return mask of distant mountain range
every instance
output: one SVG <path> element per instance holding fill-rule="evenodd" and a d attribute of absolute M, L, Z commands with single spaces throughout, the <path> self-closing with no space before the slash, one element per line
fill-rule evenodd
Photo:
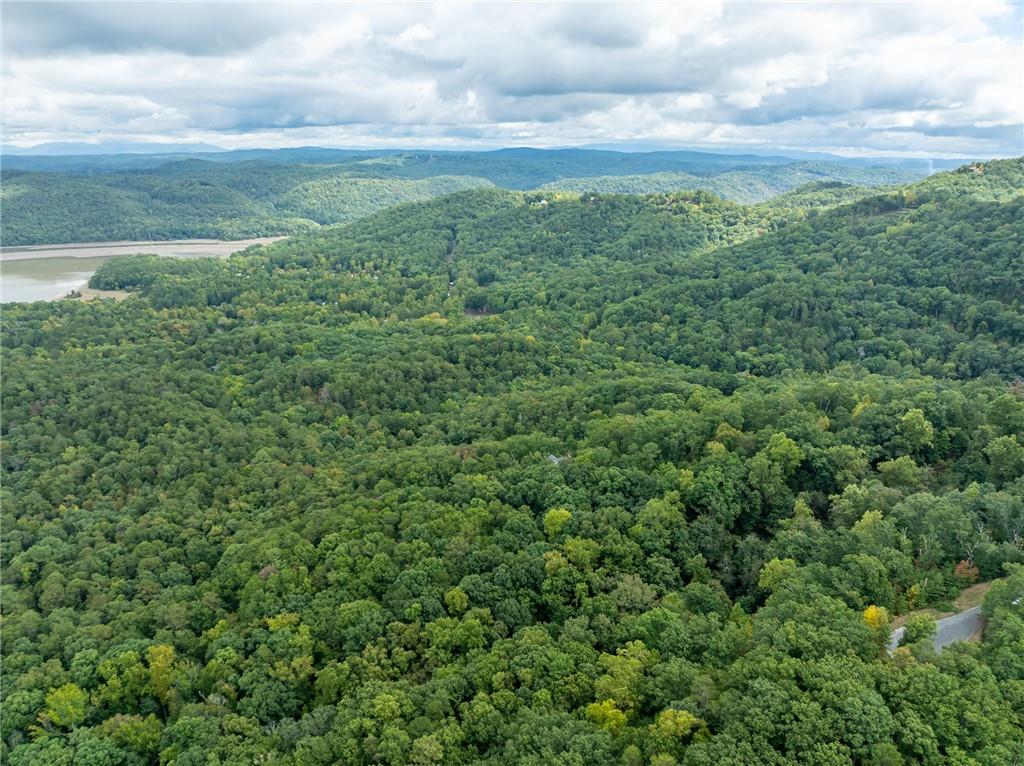
<path fill-rule="evenodd" d="M 193 144 L 187 152 L 74 155 L 16 155 L 4 157 L 2 198 L 4 209 L 2 241 L 7 246 L 84 241 L 155 240 L 201 237 L 236 239 L 292 233 L 325 225 L 346 223 L 399 203 L 430 198 L 465 189 L 495 186 L 518 191 L 541 190 L 546 194 L 616 193 L 643 194 L 703 190 L 736 202 L 755 204 L 809 183 L 840 182 L 861 187 L 882 187 L 912 182 L 928 175 L 928 167 L 822 161 L 796 161 L 787 157 L 681 151 L 627 152 L 605 150 L 509 148 L 487 152 L 363 150 L 312 147 L 198 152 Z M 816 204 L 828 204 L 859 192 L 813 191 Z"/>
<path fill-rule="evenodd" d="M 3 155 L 26 156 L 73 156 L 127 154 L 174 154 L 220 152 L 228 151 L 220 147 L 203 143 L 114 142 L 50 142 L 28 147 L 20 147 L 5 145 L 0 150 Z"/>
<path fill-rule="evenodd" d="M 90 157 L 129 154 L 150 156 L 217 153 L 230 156 L 245 156 L 274 154 L 315 153 L 343 154 L 364 153 L 379 155 L 411 153 L 479 153 L 591 151 L 625 154 L 663 154 L 730 157 L 763 164 L 769 162 L 786 163 L 794 160 L 835 162 L 859 165 L 883 165 L 903 167 L 928 167 L 930 172 L 958 167 L 969 162 L 972 158 L 873 157 L 850 157 L 824 152 L 814 152 L 767 147 L 761 152 L 752 152 L 749 148 L 686 146 L 639 142 L 592 144 L 544 149 L 528 147 L 508 147 L 497 149 L 383 148 L 359 147 L 295 147 L 275 149 L 247 149 L 233 150 L 206 143 L 173 143 L 100 141 L 96 142 L 47 142 L 30 147 L 2 146 L 0 153 L 6 157 Z"/>

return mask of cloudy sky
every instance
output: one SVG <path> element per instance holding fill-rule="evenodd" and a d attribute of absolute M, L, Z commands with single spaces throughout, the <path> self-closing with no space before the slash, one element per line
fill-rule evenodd
<path fill-rule="evenodd" d="M 983 157 L 1021 155 L 1024 106 L 1023 0 L 934 0 L 923 2 L 708 2 L 668 4 L 498 3 L 485 4 L 113 3 L 2 3 L 3 140 L 20 147 L 51 141 L 135 141 L 206 142 L 225 147 L 308 145 L 343 146 L 543 146 L 617 143 L 824 150 L 848 153 Z"/>

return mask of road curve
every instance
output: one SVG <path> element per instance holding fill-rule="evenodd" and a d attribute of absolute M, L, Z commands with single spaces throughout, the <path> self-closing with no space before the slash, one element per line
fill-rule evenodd
<path fill-rule="evenodd" d="M 984 620 L 980 607 L 973 607 L 957 614 L 936 621 L 936 633 L 933 640 L 934 647 L 938 652 L 950 644 L 955 642 L 979 637 L 984 627 Z M 905 628 L 901 627 L 892 631 L 887 650 L 891 653 L 898 647 L 905 632 Z"/>

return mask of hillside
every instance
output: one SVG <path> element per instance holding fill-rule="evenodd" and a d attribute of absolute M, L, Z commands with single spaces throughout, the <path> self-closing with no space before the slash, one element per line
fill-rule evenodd
<path fill-rule="evenodd" d="M 877 195 L 885 189 L 860 186 L 839 181 L 812 181 L 770 198 L 762 203 L 766 208 L 811 209 L 826 208 L 857 201 L 865 197 Z"/>
<path fill-rule="evenodd" d="M 1023 759 L 1024 615 L 1014 601 L 1024 589 L 1024 270 L 1024 159 L 942 174 L 852 201 L 808 210 L 733 203 L 703 191 L 628 195 L 477 188 L 403 205 L 219 260 L 113 259 L 98 270 L 92 286 L 133 290 L 127 301 L 8 304 L 3 311 L 2 483 L 4 488 L 3 762 L 16 763 L 464 764 L 468 765 L 1012 764 Z M 983 641 L 934 652 L 925 624 L 890 658 L 888 616 L 947 602 L 971 582 L 999 578 L 983 605 L 989 622 Z"/>
<path fill-rule="evenodd" d="M 205 238 L 236 239 L 293 233 L 333 224 L 346 223 L 402 202 L 422 200 L 461 190 L 495 185 L 507 189 L 526 190 L 552 183 L 564 190 L 644 193 L 702 188 L 740 202 L 760 201 L 812 179 L 840 180 L 875 185 L 920 179 L 921 171 L 891 167 L 795 162 L 782 158 L 676 152 L 630 153 L 584 150 L 504 150 L 493 152 L 382 153 L 307 149 L 204 154 L 200 157 L 127 155 L 104 166 L 102 157 L 4 157 L 0 238 L 5 246 L 93 241 Z"/>
<path fill-rule="evenodd" d="M 807 184 L 843 183 L 881 186 L 908 183 L 922 177 L 918 172 L 895 168 L 846 166 L 833 163 L 815 162 L 795 162 L 782 165 L 758 167 L 741 167 L 720 172 L 698 175 L 676 172 L 636 175 L 565 178 L 545 185 L 543 189 L 559 191 L 644 194 L 699 190 L 705 190 L 727 199 L 748 204 L 764 201 Z"/>
<path fill-rule="evenodd" d="M 306 165 L 347 165 L 351 168 L 382 166 L 390 172 L 421 177 L 440 174 L 486 175 L 500 185 L 527 190 L 559 177 L 593 175 L 601 173 L 632 174 L 671 170 L 697 172 L 727 169 L 740 165 L 785 164 L 793 160 L 778 156 L 724 154 L 692 151 L 627 152 L 598 149 L 563 149 L 509 148 L 488 151 L 362 150 L 315 147 L 273 149 L 248 149 L 202 154 L 202 161 L 224 165 L 258 162 L 283 166 Z M 132 169 L 149 169 L 196 158 L 196 154 L 111 154 L 82 156 L 4 156 L 4 166 L 8 169 L 94 174 Z M 925 175 L 926 164 L 905 160 L 893 160 L 894 166 L 911 167 Z"/>
<path fill-rule="evenodd" d="M 88 176 L 19 172 L 5 173 L 2 193 L 3 215 L 2 240 L 6 246 L 84 241 L 153 240 L 188 238 L 236 239 L 294 233 L 324 224 L 345 223 L 399 203 L 429 198 L 460 190 L 491 185 L 481 178 L 439 176 L 422 179 L 362 177 L 333 166 L 280 166 L 257 163 L 224 166 L 191 159 L 149 172 L 113 173 Z"/>

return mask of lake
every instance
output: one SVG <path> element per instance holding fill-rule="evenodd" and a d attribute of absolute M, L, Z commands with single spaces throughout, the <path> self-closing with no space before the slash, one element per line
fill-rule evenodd
<path fill-rule="evenodd" d="M 190 240 L 147 242 L 79 243 L 10 248 L 0 248 L 0 302 L 22 302 L 56 299 L 83 285 L 100 266 L 112 257 L 142 252 L 176 258 L 224 257 L 250 246 L 276 241 L 282 237 L 272 237 L 233 241 L 205 240 Z"/>

